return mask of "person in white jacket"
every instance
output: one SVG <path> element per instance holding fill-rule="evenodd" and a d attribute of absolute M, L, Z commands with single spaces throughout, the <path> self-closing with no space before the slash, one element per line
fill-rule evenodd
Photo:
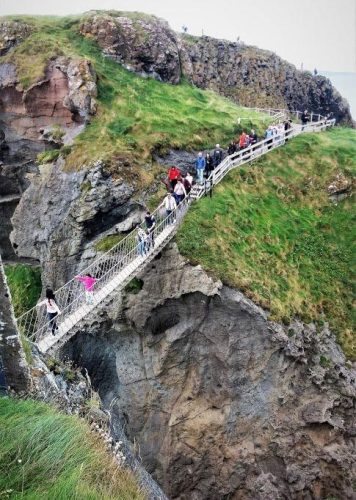
<path fill-rule="evenodd" d="M 178 180 L 175 186 L 174 191 L 174 197 L 177 205 L 179 205 L 184 198 L 185 198 L 187 193 L 186 192 L 185 188 L 181 180 Z"/>
<path fill-rule="evenodd" d="M 37 302 L 37 307 L 45 305 L 48 319 L 50 323 L 52 335 L 55 335 L 56 330 L 59 330 L 55 319 L 61 312 L 56 302 L 54 292 L 50 289 L 46 289 L 46 299 L 38 303 Z"/>
<path fill-rule="evenodd" d="M 168 219 L 168 224 L 172 224 L 175 220 L 174 214 L 172 214 L 176 209 L 177 208 L 177 204 L 175 199 L 173 195 L 169 192 L 164 199 L 162 204 L 165 208 L 166 212 L 166 215 Z"/>

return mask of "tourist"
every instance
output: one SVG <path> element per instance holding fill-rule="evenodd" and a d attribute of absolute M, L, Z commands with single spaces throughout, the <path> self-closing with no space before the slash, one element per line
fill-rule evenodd
<path fill-rule="evenodd" d="M 86 301 L 89 305 L 94 303 L 94 286 L 97 280 L 97 279 L 92 276 L 92 275 L 88 273 L 87 275 L 81 276 L 79 275 L 75 276 L 75 279 L 83 283 L 85 291 Z"/>
<path fill-rule="evenodd" d="M 191 189 L 193 185 L 193 177 L 189 170 L 184 179 L 185 183 L 184 184 L 187 193 L 190 192 Z M 185 182 L 186 184 L 187 182 L 190 186 L 189 190 L 187 190 Z"/>
<path fill-rule="evenodd" d="M 52 289 L 46 289 L 46 299 L 38 303 L 37 302 L 37 307 L 45 305 L 47 314 L 48 320 L 50 324 L 52 335 L 55 335 L 56 330 L 59 330 L 55 319 L 61 312 L 59 309 L 55 299 L 55 296 Z"/>
<path fill-rule="evenodd" d="M 155 217 L 149 212 L 151 211 L 147 211 L 145 217 L 145 222 L 148 232 L 147 245 L 149 248 L 153 248 L 155 244 L 154 237 L 154 231 L 156 223 Z"/>
<path fill-rule="evenodd" d="M 216 144 L 216 146 L 213 153 L 213 161 L 214 169 L 220 164 L 223 158 L 223 152 L 219 144 Z"/>
<path fill-rule="evenodd" d="M 184 175 L 182 180 L 187 196 L 190 192 L 192 187 L 193 178 L 189 172 L 188 174 Z"/>
<path fill-rule="evenodd" d="M 176 184 L 174 190 L 174 196 L 177 206 L 181 203 L 186 196 L 186 194 L 187 194 L 184 186 L 181 180 L 179 179 Z"/>
<path fill-rule="evenodd" d="M 171 193 L 168 193 L 165 198 L 162 204 L 163 205 L 164 205 L 166 211 L 166 215 L 168 219 L 168 223 L 170 224 L 174 222 L 175 220 L 173 211 L 174 213 L 175 209 L 176 211 L 177 205 L 176 201 L 174 197 Z M 179 183 L 177 183 L 176 188 L 178 184 Z"/>
<path fill-rule="evenodd" d="M 302 131 L 308 122 L 309 120 L 309 118 L 308 111 L 306 110 L 302 113 L 301 117 L 302 127 Z"/>
<path fill-rule="evenodd" d="M 284 126 L 285 142 L 289 141 L 288 140 L 288 136 L 290 135 L 292 127 L 292 121 L 293 120 L 289 119 L 284 122 Z"/>
<path fill-rule="evenodd" d="M 267 145 L 268 149 L 270 149 L 272 148 L 273 136 L 273 130 L 272 126 L 269 126 L 266 131 L 265 135 L 265 139 L 267 139 Z"/>
<path fill-rule="evenodd" d="M 177 167 L 173 166 L 171 168 L 170 166 L 168 173 L 168 177 L 170 184 L 172 190 L 174 190 L 175 184 L 176 186 L 177 181 L 181 176 L 181 172 Z"/>
<path fill-rule="evenodd" d="M 234 154 L 236 151 L 236 146 L 235 142 L 231 141 L 228 147 L 227 154 L 230 155 Z"/>
<path fill-rule="evenodd" d="M 205 159 L 206 161 L 206 178 L 208 178 L 214 169 L 214 162 L 212 157 L 209 152 L 208 152 Z"/>
<path fill-rule="evenodd" d="M 254 129 L 252 129 L 249 136 L 251 146 L 252 145 L 253 145 L 257 143 L 258 141 L 258 137 Z"/>
<path fill-rule="evenodd" d="M 139 226 L 137 234 L 138 246 L 138 252 L 141 257 L 143 257 L 146 255 L 147 251 L 147 235 L 145 231 L 141 228 Z"/>
<path fill-rule="evenodd" d="M 206 163 L 205 159 L 203 156 L 202 152 L 199 152 L 197 157 L 195 161 L 195 165 L 196 169 L 198 182 L 201 184 L 203 183 L 204 171 L 205 171 Z"/>
<path fill-rule="evenodd" d="M 239 146 L 240 150 L 242 150 L 246 148 L 248 144 L 248 137 L 244 130 L 240 136 L 239 141 Z"/>

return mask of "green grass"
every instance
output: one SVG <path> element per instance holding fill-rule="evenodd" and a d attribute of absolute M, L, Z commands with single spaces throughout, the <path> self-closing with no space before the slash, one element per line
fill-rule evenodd
<path fill-rule="evenodd" d="M 88 424 L 74 416 L 68 416 L 60 413 L 50 406 L 29 400 L 21 401 L 2 397 L 0 407 L 0 497 L 17 499 L 22 498 L 37 500 L 58 499 L 93 499 L 110 499 L 131 500 L 144 498 L 130 472 L 117 466 L 99 438 L 90 432 Z"/>
<path fill-rule="evenodd" d="M 11 293 L 12 301 L 16 317 L 18 317 L 25 312 L 34 306 L 40 297 L 42 287 L 41 282 L 41 271 L 39 267 L 35 267 L 23 264 L 17 264 L 13 265 L 4 265 L 8 285 Z"/>
<path fill-rule="evenodd" d="M 94 246 L 97 251 L 102 252 L 106 252 L 108 251 L 123 239 L 124 239 L 125 235 L 121 234 L 112 234 L 114 235 L 110 235 L 103 237 L 103 238 L 96 242 Z"/>
<path fill-rule="evenodd" d="M 254 165 L 235 170 L 216 188 L 212 199 L 206 198 L 193 206 L 177 236 L 180 251 L 194 262 L 202 264 L 204 268 L 227 284 L 240 288 L 255 301 L 271 311 L 271 319 L 287 322 L 296 315 L 306 321 L 315 320 L 327 320 L 337 334 L 345 353 L 352 358 L 356 359 L 353 307 L 353 246 L 355 239 L 353 201 L 350 197 L 335 205 L 329 199 L 326 188 L 340 171 L 347 177 L 354 175 L 356 168 L 356 131 L 351 129 L 335 129 L 327 133 L 305 135 L 292 140 L 287 146 L 269 154 Z"/>
<path fill-rule="evenodd" d="M 128 293 L 135 294 L 139 293 L 140 289 L 141 291 L 143 287 L 143 281 L 140 279 L 138 278 L 134 278 L 126 285 L 125 290 Z"/>
<path fill-rule="evenodd" d="M 131 160 L 130 174 L 135 173 L 135 167 L 150 161 L 153 152 L 164 151 L 171 147 L 191 149 L 213 147 L 217 141 L 224 145 L 244 129 L 254 128 L 261 133 L 269 122 L 269 117 L 242 108 L 210 91 L 204 91 L 196 88 L 184 81 L 178 85 L 165 84 L 152 79 L 144 79 L 126 70 L 115 62 L 103 56 L 99 48 L 93 41 L 79 35 L 79 17 L 57 18 L 16 16 L 32 25 L 33 33 L 2 59 L 15 62 L 22 85 L 26 87 L 42 77 L 48 60 L 53 56 L 60 55 L 85 58 L 91 61 L 98 75 L 98 113 L 84 131 L 75 141 L 74 146 L 66 159 L 67 169 L 77 169 L 99 158 L 117 167 L 123 157 Z M 143 16 L 132 12 L 133 19 L 139 19 Z M 136 173 L 139 177 L 143 168 L 136 168 Z M 242 125 L 237 124 L 238 117 L 242 119 Z"/>

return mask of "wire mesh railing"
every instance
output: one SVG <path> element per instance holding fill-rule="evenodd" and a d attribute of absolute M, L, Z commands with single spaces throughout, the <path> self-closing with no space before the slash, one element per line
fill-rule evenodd
<path fill-rule="evenodd" d="M 262 140 L 225 158 L 213 171 L 202 185 L 196 184 L 189 195 L 168 215 L 161 204 L 152 214 L 155 219 L 155 225 L 153 231 L 148 233 L 143 246 L 139 228 L 144 229 L 144 223 L 137 227 L 113 247 L 95 260 L 80 272 L 81 275 L 92 275 L 96 280 L 93 294 L 86 294 L 82 283 L 74 278 L 60 288 L 55 292 L 56 302 L 61 312 L 55 319 L 58 329 L 58 337 L 66 333 L 110 294 L 113 290 L 134 277 L 157 249 L 165 246 L 180 224 L 192 201 L 201 197 L 221 181 L 228 171 L 253 160 L 284 144 L 291 138 L 304 132 L 323 130 L 334 125 L 335 121 L 323 119 L 303 126 L 294 124 L 288 131 L 281 131 L 273 136 Z M 35 306 L 17 319 L 18 328 L 32 341 L 38 342 L 51 333 L 53 322 L 49 320 L 45 306 Z"/>

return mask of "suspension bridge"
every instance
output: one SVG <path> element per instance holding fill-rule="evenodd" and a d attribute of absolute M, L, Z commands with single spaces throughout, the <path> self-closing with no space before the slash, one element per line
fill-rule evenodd
<path fill-rule="evenodd" d="M 170 216 L 162 215 L 162 205 L 153 212 L 156 222 L 153 233 L 154 239 L 154 245 L 150 245 L 147 251 L 143 252 L 140 246 L 138 234 L 139 227 L 144 228 L 143 223 L 130 232 L 127 236 L 108 251 L 94 260 L 92 264 L 81 271 L 81 275 L 92 275 L 97 279 L 91 299 L 91 303 L 87 303 L 82 283 L 74 278 L 60 288 L 55 293 L 56 301 L 61 312 L 56 318 L 58 328 L 54 336 L 51 332 L 51 324 L 48 318 L 44 307 L 34 307 L 16 319 L 19 331 L 25 335 L 32 342 L 36 343 L 42 353 L 53 352 L 62 346 L 77 331 L 81 321 L 97 308 L 115 291 L 120 290 L 143 270 L 147 265 L 167 244 L 174 236 L 191 204 L 205 195 L 233 169 L 253 161 L 275 149 L 284 145 L 286 141 L 306 132 L 319 132 L 335 125 L 335 120 L 328 120 L 318 115 L 313 115 L 316 121 L 312 121 L 305 125 L 293 124 L 285 133 L 264 140 L 226 157 L 215 169 L 202 185 L 198 184 L 194 185 L 189 196 L 182 201 Z M 257 109 L 272 116 L 274 122 L 279 122 L 289 116 L 285 110 L 273 110 Z"/>

